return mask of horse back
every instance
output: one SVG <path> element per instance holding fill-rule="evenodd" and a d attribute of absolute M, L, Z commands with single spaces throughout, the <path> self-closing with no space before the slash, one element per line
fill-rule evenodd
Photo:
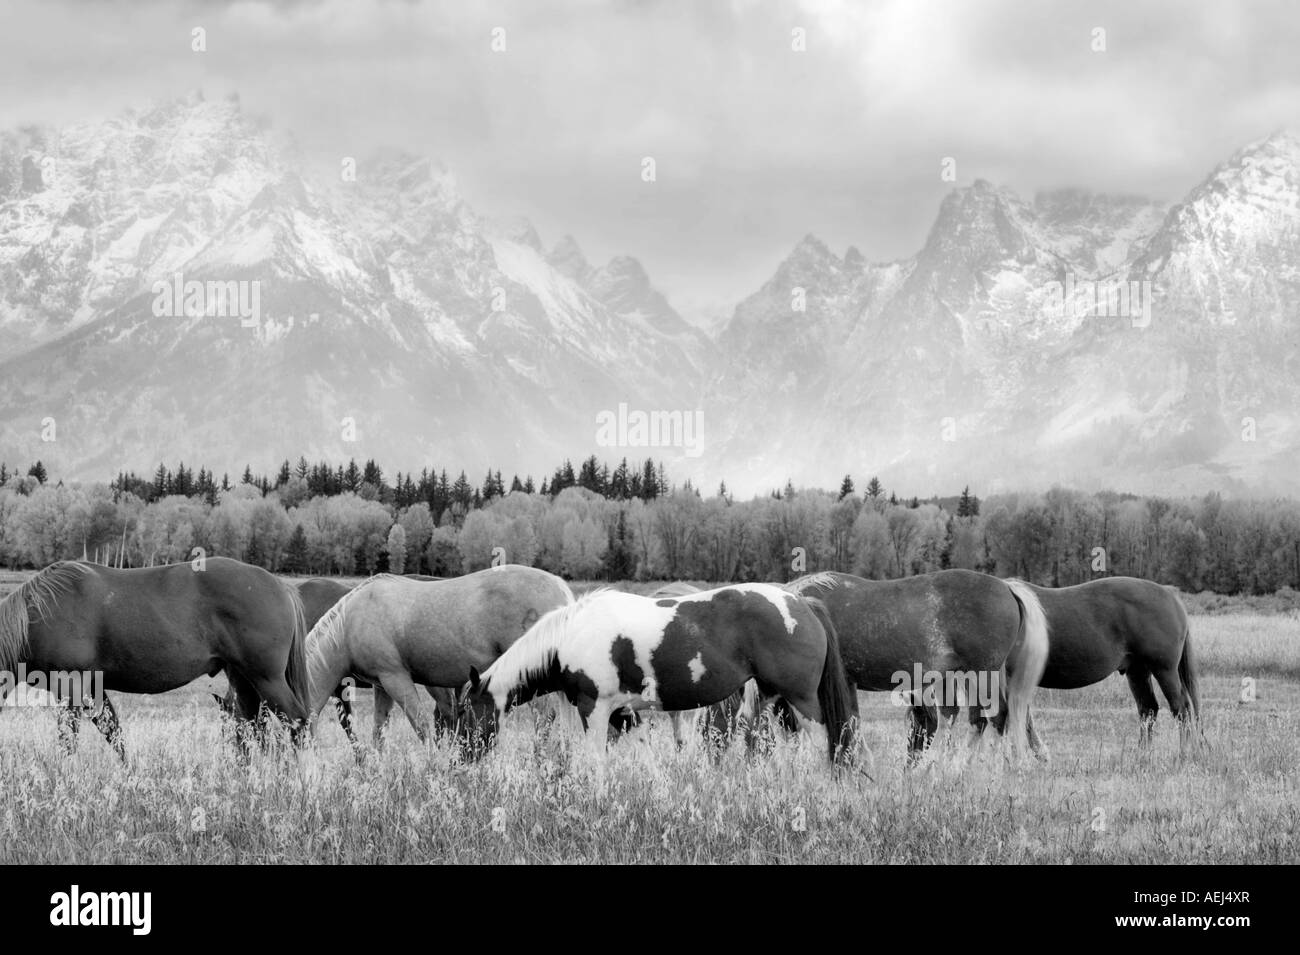
<path fill-rule="evenodd" d="M 899 671 L 910 672 L 916 663 L 933 670 L 996 670 L 1002 665 L 1019 631 L 1019 608 L 1008 588 L 999 579 L 972 571 L 955 569 L 895 580 L 878 581 L 837 573 L 835 587 L 823 591 L 809 591 L 824 600 L 837 631 L 848 676 L 863 690 L 889 690 L 895 685 L 894 676 Z"/>
<path fill-rule="evenodd" d="M 1187 622 L 1182 605 L 1170 590 L 1150 580 L 1128 577 L 1107 577 L 1064 588 L 1034 587 L 1048 620 L 1050 646 L 1047 667 L 1041 686 L 1067 688 L 1089 685 L 1138 661 L 1148 666 L 1171 656 L 1176 664 Z"/>

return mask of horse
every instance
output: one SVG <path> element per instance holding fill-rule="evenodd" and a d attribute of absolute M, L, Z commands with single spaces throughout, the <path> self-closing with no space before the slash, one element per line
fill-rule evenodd
<path fill-rule="evenodd" d="M 228 558 L 212 557 L 189 562 L 138 569 L 116 569 L 85 562 L 56 562 L 29 579 L 0 603 L 0 672 L 12 672 L 21 664 L 32 674 L 91 672 L 99 674 L 104 692 L 92 721 L 122 760 L 126 758 L 120 723 L 107 691 L 156 694 L 174 689 L 202 676 L 225 671 L 235 694 L 235 708 L 241 719 L 252 720 L 263 702 L 290 724 L 296 738 L 307 717 L 308 683 L 304 652 L 306 628 L 298 592 L 262 569 Z M 61 695 L 68 708 L 61 713 L 60 736 L 68 750 L 74 747 L 82 701 Z"/>
<path fill-rule="evenodd" d="M 928 700 L 915 676 L 936 675 L 948 687 L 961 675 L 997 677 L 997 697 L 990 687 L 985 705 L 990 709 L 1005 703 L 1016 754 L 1024 753 L 1028 732 L 1028 705 L 1047 656 L 1047 624 L 1037 597 L 1027 585 L 967 570 L 953 569 L 896 580 L 874 581 L 839 572 L 812 573 L 787 585 L 795 593 L 818 595 L 825 603 L 838 633 L 848 680 L 862 690 L 895 692 L 901 700 L 910 697 L 908 759 L 914 763 L 934 739 L 940 712 L 951 718 L 957 713 L 959 699 Z M 982 731 L 979 708 L 969 703 L 972 725 Z M 1019 648 L 1012 665 L 1007 662 L 1014 648 Z"/>
<path fill-rule="evenodd" d="M 706 740 L 728 740 L 737 732 L 739 722 L 748 705 L 746 694 L 756 690 L 751 681 L 738 691 L 723 701 L 694 712 L 671 712 L 670 717 L 672 731 L 676 745 L 681 748 L 685 741 L 682 728 L 684 723 L 691 723 Z M 676 581 L 661 586 L 648 595 L 653 598 L 685 596 L 702 592 L 702 588 L 683 581 Z M 790 733 L 798 732 L 798 721 L 783 698 L 778 697 L 774 703 L 773 714 L 778 726 Z M 625 708 L 629 712 L 635 717 L 635 711 Z"/>
<path fill-rule="evenodd" d="M 317 715 L 341 680 L 353 674 L 375 685 L 374 740 L 379 744 L 395 700 L 422 742 L 428 740 L 431 728 L 415 689 L 417 683 L 430 688 L 459 688 L 473 667 L 487 667 L 546 612 L 573 602 L 573 593 L 562 579 L 533 567 L 502 565 L 464 576 L 430 583 L 389 575 L 370 577 L 333 605 L 312 628 L 307 638 L 307 658 L 311 681 L 310 713 Z M 444 695 L 454 712 L 454 693 Z"/>
<path fill-rule="evenodd" d="M 1077 689 L 1099 682 L 1117 671 L 1126 677 L 1139 714 L 1139 746 L 1150 744 L 1159 707 L 1154 686 L 1158 684 L 1180 728 L 1180 750 L 1187 747 L 1201 731 L 1198 680 L 1187 615 L 1179 598 L 1170 589 L 1149 580 L 1119 576 L 1107 577 L 1064 588 L 1048 588 L 1025 584 L 1039 599 L 1048 622 L 1048 654 L 1039 686 L 1054 689 Z M 1045 751 L 1045 745 L 1028 717 L 1029 744 L 1037 751 Z"/>
<path fill-rule="evenodd" d="M 351 591 L 352 587 L 337 580 L 326 578 L 311 578 L 296 584 L 303 603 L 306 629 L 310 630 L 331 607 Z M 353 713 L 353 703 L 356 689 L 372 689 L 371 684 L 350 674 L 330 693 L 342 728 L 350 743 L 356 744 Z M 443 688 L 427 687 L 428 692 L 435 704 L 435 726 L 440 732 L 452 728 L 455 715 L 455 693 Z M 230 687 L 224 697 L 212 694 L 223 714 L 233 718 L 236 714 L 234 689 Z M 405 579 L 424 581 L 437 581 L 445 578 L 414 574 L 404 575 Z"/>
<path fill-rule="evenodd" d="M 781 696 L 791 703 L 803 730 L 824 726 L 831 762 L 852 743 L 855 701 L 844 675 L 835 629 L 821 601 L 805 599 L 771 584 L 738 584 L 678 597 L 655 598 L 601 588 L 544 616 L 482 674 L 474 667 L 460 697 L 462 733 L 479 733 L 490 747 L 501 716 L 510 708 L 542 694 L 560 692 L 577 710 L 597 758 L 606 754 L 606 734 L 591 729 L 604 726 L 613 710 L 626 705 L 672 712 L 695 709 L 725 700 L 753 678 L 762 696 Z"/>

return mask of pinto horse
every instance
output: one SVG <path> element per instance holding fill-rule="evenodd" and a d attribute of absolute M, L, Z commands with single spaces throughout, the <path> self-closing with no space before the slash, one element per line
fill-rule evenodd
<path fill-rule="evenodd" d="M 152 694 L 170 691 L 199 677 L 225 671 L 235 693 L 235 708 L 241 719 L 252 720 L 263 701 L 297 731 L 307 718 L 308 683 L 304 652 L 306 630 L 299 593 L 264 570 L 229 558 L 213 557 L 191 562 L 139 569 L 116 569 L 84 562 L 59 562 L 45 568 L 0 602 L 0 671 L 13 672 L 19 663 L 30 673 L 99 672 L 104 690 Z M 121 758 L 126 756 L 115 708 L 105 692 L 101 706 L 91 719 Z M 61 721 L 60 734 L 69 749 L 74 743 L 82 700 L 65 699 L 67 727 Z"/>
<path fill-rule="evenodd" d="M 1126 677 L 1139 712 L 1139 745 L 1149 744 L 1159 708 L 1154 686 L 1158 683 L 1180 728 L 1180 749 L 1195 741 L 1194 731 L 1199 731 L 1199 690 L 1187 615 L 1178 597 L 1170 589 L 1149 580 L 1127 577 L 1107 577 L 1064 588 L 1048 588 L 1025 584 L 1040 599 L 1048 624 L 1048 655 L 1039 686 L 1056 689 L 1074 689 L 1092 685 L 1118 671 Z M 1028 725 L 1030 744 L 1038 751 L 1046 750 L 1030 719 Z"/>
<path fill-rule="evenodd" d="M 591 591 L 576 602 L 548 613 L 482 674 L 473 668 L 461 698 L 463 732 L 481 734 L 490 745 L 505 710 L 539 695 L 560 691 L 577 709 L 595 753 L 604 754 L 607 741 L 603 729 L 613 711 L 626 705 L 672 712 L 695 709 L 723 701 L 753 679 L 763 697 L 782 696 L 788 701 L 805 731 L 819 724 L 826 731 L 830 760 L 835 761 L 842 747 L 851 746 L 856 702 L 845 679 L 834 626 L 820 601 L 802 598 L 773 584 L 740 584 L 678 597 L 654 598 L 605 589 Z"/>
<path fill-rule="evenodd" d="M 320 618 L 307 637 L 307 657 L 311 680 L 310 713 L 318 714 L 342 679 L 354 675 L 375 685 L 374 739 L 378 745 L 395 700 L 422 741 L 429 738 L 430 726 L 415 689 L 418 683 L 432 689 L 461 687 L 472 666 L 487 667 L 545 613 L 572 602 L 573 594 L 562 579 L 539 569 L 515 565 L 503 565 L 461 577 L 428 583 L 389 575 L 374 576 L 356 587 Z M 447 696 L 454 706 L 454 693 Z"/>
<path fill-rule="evenodd" d="M 874 581 L 843 573 L 823 572 L 800 578 L 786 586 L 796 593 L 815 594 L 824 601 L 838 632 L 847 678 L 861 690 L 899 692 L 905 682 L 911 699 L 908 753 L 913 761 L 932 742 L 941 712 L 950 717 L 957 713 L 957 700 L 927 701 L 912 684 L 917 671 L 942 675 L 981 674 L 998 677 L 997 698 L 990 691 L 989 710 L 1006 703 L 1004 721 L 1010 720 L 1016 753 L 1022 753 L 1028 740 L 1028 707 L 1047 655 L 1047 624 L 1036 595 L 1027 585 L 967 570 L 953 569 L 896 580 Z M 982 730 L 980 708 L 969 703 L 971 723 Z M 1007 662 L 1014 648 L 1019 648 L 1012 665 Z"/>

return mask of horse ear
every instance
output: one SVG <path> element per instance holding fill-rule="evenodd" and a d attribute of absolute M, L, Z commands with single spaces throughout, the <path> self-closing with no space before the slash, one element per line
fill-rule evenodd
<path fill-rule="evenodd" d="M 469 682 L 473 691 L 477 692 L 480 686 L 480 674 L 476 667 L 470 666 Z"/>

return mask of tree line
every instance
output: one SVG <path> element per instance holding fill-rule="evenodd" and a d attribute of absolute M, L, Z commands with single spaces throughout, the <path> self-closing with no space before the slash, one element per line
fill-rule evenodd
<path fill-rule="evenodd" d="M 534 565 L 573 579 L 785 580 L 816 570 L 842 570 L 881 580 L 960 567 L 1062 587 L 1106 575 L 1134 575 L 1196 591 L 1262 594 L 1300 586 L 1300 501 L 1227 499 L 1217 494 L 1178 499 L 1053 488 L 1043 493 L 1000 494 L 981 500 L 968 489 L 950 497 L 902 498 L 871 477 L 860 494 L 848 475 L 836 491 L 787 486 L 747 501 L 736 501 L 723 484 L 713 494 L 669 482 L 662 464 L 621 462 L 612 468 L 592 457 L 575 468 L 567 460 L 537 486 L 531 476 L 506 482 L 496 470 L 475 486 L 462 471 L 454 480 L 445 471 L 398 474 L 390 483 L 376 464 L 284 463 L 273 477 L 246 471 L 236 482 L 205 469 L 160 466 L 150 479 L 124 472 L 108 483 L 52 483 L 39 462 L 21 474 L 0 464 L 0 565 L 31 568 L 70 558 L 134 567 L 187 560 L 197 553 L 232 556 L 280 573 L 365 575 L 380 572 L 456 575 L 504 561 Z"/>

